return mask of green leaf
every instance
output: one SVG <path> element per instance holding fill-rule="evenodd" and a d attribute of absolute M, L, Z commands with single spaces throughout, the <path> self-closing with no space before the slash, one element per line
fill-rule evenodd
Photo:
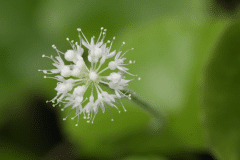
<path fill-rule="evenodd" d="M 129 66 L 131 73 L 137 74 L 142 77 L 141 81 L 137 81 L 134 83 L 130 83 L 130 88 L 150 101 L 153 102 L 156 109 L 164 113 L 167 117 L 167 121 L 159 134 L 154 134 L 146 128 L 150 122 L 151 116 L 131 101 L 126 100 L 123 102 L 128 111 L 119 115 L 116 110 L 112 110 L 115 120 L 111 122 L 109 113 L 101 114 L 97 114 L 94 124 L 87 124 L 80 118 L 79 127 L 75 127 L 76 121 L 66 120 L 63 124 L 66 133 L 73 142 L 87 154 L 103 157 L 117 156 L 128 153 L 136 154 L 141 152 L 148 153 L 156 152 L 160 154 L 169 154 L 174 151 L 193 149 L 201 150 L 206 148 L 199 119 L 200 113 L 200 107 L 197 100 L 198 96 L 197 79 L 204 63 L 207 58 L 212 46 L 227 23 L 226 21 L 220 20 L 203 20 L 196 21 L 190 18 L 168 17 L 153 21 L 143 25 L 136 25 L 136 27 L 120 37 L 114 44 L 116 50 L 124 40 L 126 44 L 122 49 L 123 51 L 133 47 L 136 48 L 125 56 L 130 60 L 136 60 L 136 64 Z M 67 112 L 62 112 L 62 118 L 66 116 Z"/>
<path fill-rule="evenodd" d="M 240 78 L 240 47 L 239 43 L 240 37 L 240 21 L 237 21 L 230 26 L 224 33 L 218 43 L 211 59 L 206 69 L 204 76 L 204 82 L 202 95 L 204 112 L 205 116 L 204 121 L 204 125 L 208 139 L 209 144 L 213 153 L 220 159 L 227 160 L 231 160 L 240 159 L 240 102 L 240 84 L 239 86 Z"/>
<path fill-rule="evenodd" d="M 1 159 L 6 160 L 11 160 L 28 159 L 41 159 L 26 149 L 15 144 L 16 145 L 12 144 L 3 142 L 1 142 L 0 147 L 0 151 Z"/>

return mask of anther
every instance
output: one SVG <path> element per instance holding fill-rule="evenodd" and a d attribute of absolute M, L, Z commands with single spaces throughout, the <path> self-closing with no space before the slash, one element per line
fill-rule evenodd
<path fill-rule="evenodd" d="M 78 124 L 74 125 L 77 126 L 78 126 Z"/>
<path fill-rule="evenodd" d="M 101 30 L 103 30 L 103 27 L 101 27 Z"/>
<path fill-rule="evenodd" d="M 69 41 L 69 38 L 66 38 L 67 41 Z"/>
<path fill-rule="evenodd" d="M 62 111 L 64 111 L 63 107 L 61 110 Z"/>
<path fill-rule="evenodd" d="M 77 28 L 77 31 L 81 31 L 81 29 L 79 28 Z"/>
<path fill-rule="evenodd" d="M 111 119 L 111 121 L 114 121 L 114 119 Z"/>
<path fill-rule="evenodd" d="M 139 77 L 138 80 L 141 80 L 141 77 Z"/>
<path fill-rule="evenodd" d="M 104 29 L 104 32 L 108 31 L 106 30 L 108 29 Z"/>
<path fill-rule="evenodd" d="M 44 53 L 42 56 L 43 57 L 45 57 Z"/>
<path fill-rule="evenodd" d="M 43 77 L 46 78 L 46 76 Z"/>
<path fill-rule="evenodd" d="M 115 39 L 115 37 L 112 38 Z"/>
<path fill-rule="evenodd" d="M 66 119 L 67 118 L 63 118 L 64 122 Z"/>
<path fill-rule="evenodd" d="M 125 44 L 125 42 L 122 43 Z"/>
<path fill-rule="evenodd" d="M 52 45 L 52 48 L 56 49 L 56 46 L 54 45 Z"/>
<path fill-rule="evenodd" d="M 74 120 L 75 117 L 72 117 L 71 120 Z"/>

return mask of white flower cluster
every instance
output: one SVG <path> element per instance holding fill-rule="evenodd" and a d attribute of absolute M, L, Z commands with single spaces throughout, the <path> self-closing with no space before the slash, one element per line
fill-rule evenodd
<path fill-rule="evenodd" d="M 56 68 L 49 70 L 39 70 L 46 74 L 53 74 L 56 76 L 52 77 L 44 76 L 44 78 L 52 78 L 58 81 L 56 88 L 57 94 L 53 99 L 46 102 L 52 102 L 54 106 L 64 104 L 64 107 L 60 110 L 64 111 L 64 108 L 71 107 L 71 110 L 66 118 L 62 119 L 65 121 L 73 109 L 77 109 L 75 115 L 72 119 L 78 117 L 76 126 L 78 126 L 79 119 L 79 115 L 83 113 L 83 118 L 88 120 L 86 122 L 93 122 L 100 107 L 103 113 L 107 107 L 112 117 L 109 107 L 114 107 L 120 111 L 115 104 L 119 101 L 122 105 L 125 112 L 126 111 L 120 98 L 128 97 L 127 98 L 131 99 L 131 95 L 123 92 L 128 85 L 128 82 L 136 79 L 136 78 L 127 80 L 124 74 L 128 74 L 132 76 L 137 76 L 128 72 L 128 68 L 124 67 L 135 62 L 130 61 L 125 63 L 126 58 L 122 57 L 130 50 L 134 48 L 128 50 L 122 54 L 120 50 L 125 43 L 122 44 L 118 51 L 110 51 L 115 37 L 111 41 L 104 42 L 107 30 L 102 28 L 98 38 L 95 42 L 95 38 L 93 35 L 90 44 L 81 29 L 77 29 L 79 35 L 80 43 L 72 41 L 67 38 L 72 48 L 64 53 L 58 50 L 55 45 L 51 46 L 57 51 L 58 55 L 57 57 L 43 55 L 42 57 L 46 57 L 52 60 L 53 64 Z M 112 89 L 114 94 L 110 94 L 102 89 L 100 85 L 101 83 L 108 86 Z M 82 57 L 84 50 L 81 46 L 85 46 L 88 50 L 88 55 L 87 57 L 89 62 Z M 100 75 L 107 70 L 114 71 L 106 76 Z M 101 68 L 106 61 L 108 64 L 102 71 Z M 108 59 L 115 57 L 109 61 Z M 90 64 L 88 68 L 86 64 Z M 140 76 L 137 80 L 140 80 Z M 63 56 L 65 60 L 62 59 Z"/>

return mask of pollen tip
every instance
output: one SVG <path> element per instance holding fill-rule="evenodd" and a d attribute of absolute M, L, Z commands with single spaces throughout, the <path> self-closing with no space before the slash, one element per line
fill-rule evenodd
<path fill-rule="evenodd" d="M 132 64 L 132 60 L 130 60 L 129 63 Z"/>
<path fill-rule="evenodd" d="M 103 36 L 104 35 L 107 33 L 103 32 Z"/>
<path fill-rule="evenodd" d="M 70 42 L 73 43 L 75 41 L 73 40 Z"/>
<path fill-rule="evenodd" d="M 125 42 L 122 43 L 125 44 Z"/>
<path fill-rule="evenodd" d="M 104 32 L 108 31 L 106 30 L 108 29 L 104 29 Z"/>
<path fill-rule="evenodd" d="M 111 119 L 111 121 L 114 121 L 114 119 Z"/>
<path fill-rule="evenodd" d="M 52 45 L 52 48 L 56 49 L 56 46 L 54 45 Z"/>
<path fill-rule="evenodd" d="M 118 112 L 121 113 L 121 111 Z"/>
<path fill-rule="evenodd" d="M 124 109 L 125 112 L 128 112 L 126 111 L 128 110 Z"/>
<path fill-rule="evenodd" d="M 45 75 L 44 78 L 47 78 Z"/>
<path fill-rule="evenodd" d="M 93 120 L 92 123 L 93 125 Z"/>
<path fill-rule="evenodd" d="M 110 40 L 108 40 L 107 43 L 110 43 Z"/>
<path fill-rule="evenodd" d="M 61 111 L 64 111 L 64 109 L 61 109 Z"/>
<path fill-rule="evenodd" d="M 78 124 L 74 125 L 77 126 L 78 126 Z"/>
<path fill-rule="evenodd" d="M 66 40 L 69 41 L 69 38 L 67 36 Z"/>
<path fill-rule="evenodd" d="M 43 57 L 45 57 L 44 53 L 42 56 Z"/>
<path fill-rule="evenodd" d="M 101 31 L 103 28 L 104 27 L 101 27 Z"/>
<path fill-rule="evenodd" d="M 141 77 L 139 77 L 138 80 L 141 80 Z"/>
<path fill-rule="evenodd" d="M 77 31 L 81 31 L 81 28 L 77 28 Z"/>
<path fill-rule="evenodd" d="M 64 122 L 66 119 L 67 118 L 63 118 Z"/>
<path fill-rule="evenodd" d="M 91 122 L 89 121 L 88 119 L 87 123 Z"/>
<path fill-rule="evenodd" d="M 74 120 L 74 117 L 72 117 L 71 120 Z"/>
<path fill-rule="evenodd" d="M 131 50 L 134 50 L 134 48 L 131 48 Z"/>
<path fill-rule="evenodd" d="M 84 119 L 86 119 L 85 115 L 83 118 Z"/>
<path fill-rule="evenodd" d="M 113 37 L 114 40 L 116 37 Z"/>

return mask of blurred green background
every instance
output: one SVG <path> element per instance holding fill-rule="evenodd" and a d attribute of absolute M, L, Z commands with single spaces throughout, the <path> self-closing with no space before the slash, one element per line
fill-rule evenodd
<path fill-rule="evenodd" d="M 0 0 L 0 69 L 1 73 L 0 82 L 0 159 L 122 159 L 130 160 L 139 159 L 158 159 L 162 160 L 173 159 L 179 160 L 184 159 L 239 159 L 240 133 L 239 103 L 240 89 L 238 84 L 240 75 L 239 63 L 240 45 L 240 26 L 238 21 L 239 1 L 214 0 L 210 1 L 194 0 L 121 0 L 84 0 L 32 1 L 28 0 L 12 1 Z M 107 39 L 117 36 L 112 49 L 118 49 L 122 42 L 127 42 L 122 51 L 132 48 L 136 48 L 125 56 L 130 60 L 136 60 L 136 64 L 129 66 L 131 73 L 137 74 L 143 79 L 139 81 L 130 83 L 130 88 L 139 94 L 145 101 L 153 106 L 161 114 L 165 117 L 163 127 L 158 131 L 150 127 L 153 116 L 132 101 L 124 100 L 127 112 L 118 114 L 116 110 L 112 110 L 115 121 L 111 121 L 110 114 L 99 113 L 95 120 L 94 124 L 89 124 L 80 119 L 79 126 L 75 128 L 75 122 L 70 120 L 62 121 L 68 112 L 61 112 L 59 107 L 54 108 L 45 102 L 55 96 L 56 81 L 49 79 L 43 79 L 43 75 L 37 69 L 49 69 L 53 68 L 50 60 L 41 58 L 42 54 L 49 55 L 57 55 L 51 46 L 55 44 L 59 50 L 64 52 L 71 47 L 65 37 L 78 41 L 77 28 L 81 28 L 88 39 L 99 34 L 100 27 L 107 28 Z M 230 147 L 227 151 L 225 147 Z"/>

